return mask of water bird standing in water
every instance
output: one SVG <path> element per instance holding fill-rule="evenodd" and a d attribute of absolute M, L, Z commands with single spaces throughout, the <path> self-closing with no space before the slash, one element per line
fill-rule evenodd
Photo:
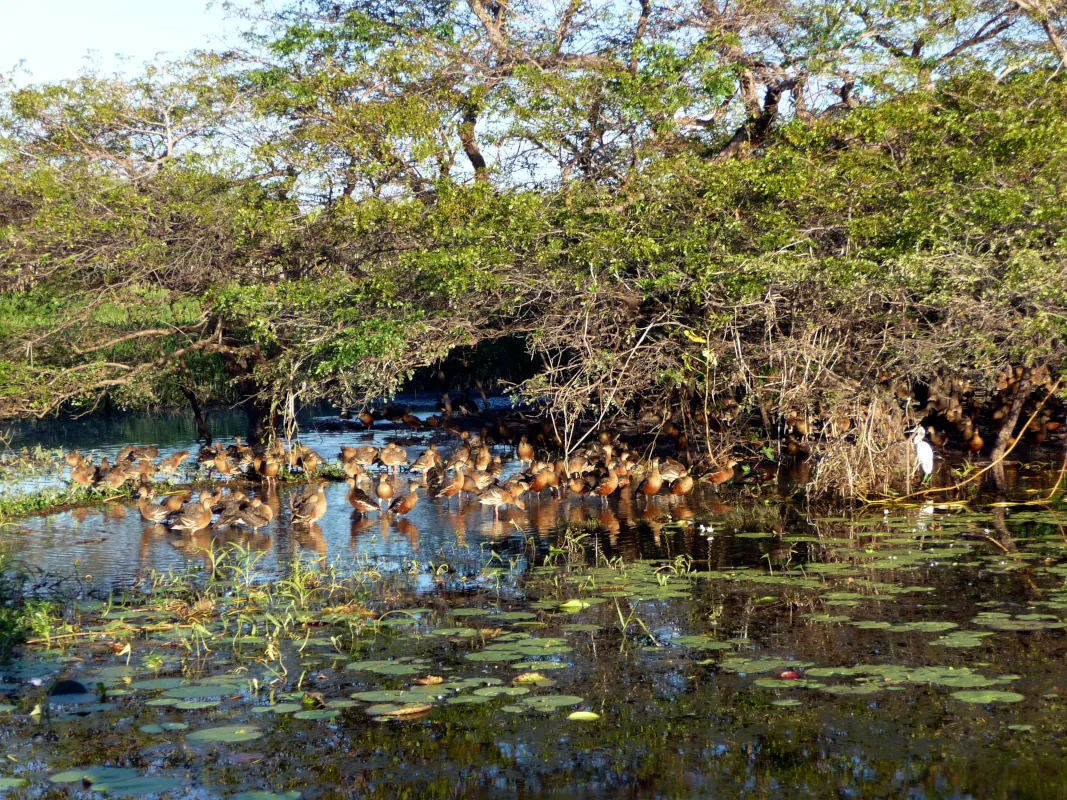
<path fill-rule="evenodd" d="M 527 435 L 522 435 L 517 449 L 517 453 L 519 457 L 519 463 L 520 469 L 528 465 L 532 465 L 535 453 L 534 448 L 529 442 Z"/>
<path fill-rule="evenodd" d="M 495 519 L 499 517 L 499 509 L 510 504 L 514 505 L 521 510 L 525 510 L 524 503 L 513 494 L 503 487 L 497 486 L 492 486 L 484 491 L 478 498 L 478 502 L 483 505 L 488 505 L 493 507 Z"/>
<path fill-rule="evenodd" d="M 691 475 L 685 474 L 673 481 L 670 486 L 671 495 L 682 496 L 689 494 L 692 490 L 694 485 L 694 480 Z"/>
<path fill-rule="evenodd" d="M 594 490 L 594 492 L 602 498 L 602 503 L 606 503 L 608 497 L 618 489 L 619 483 L 619 477 L 615 469 L 615 464 L 614 460 L 609 460 L 605 466 L 607 471 L 605 475 L 600 478 Z"/>
<path fill-rule="evenodd" d="M 401 466 L 406 466 L 408 462 L 407 452 L 395 444 L 391 442 L 379 453 L 379 459 L 383 465 L 395 475 Z"/>
<path fill-rule="evenodd" d="M 171 527 L 173 531 L 181 531 L 194 532 L 210 526 L 213 517 L 212 504 L 212 496 L 206 493 L 201 493 L 198 502 L 186 504 L 173 523 Z"/>
<path fill-rule="evenodd" d="M 181 450 L 165 458 L 160 461 L 157 468 L 160 473 L 169 473 L 176 472 L 185 462 L 190 457 L 190 450 Z"/>
<path fill-rule="evenodd" d="M 408 494 L 393 501 L 389 508 L 390 511 L 397 515 L 405 515 L 409 513 L 416 507 L 418 500 L 416 485 L 413 483 L 409 485 L 409 492 Z"/>
<path fill-rule="evenodd" d="M 386 503 L 388 506 L 388 501 L 392 499 L 394 495 L 394 488 L 387 482 L 387 473 L 381 472 L 379 482 L 376 488 L 376 494 L 380 503 Z"/>
<path fill-rule="evenodd" d="M 438 495 L 445 498 L 445 505 L 448 506 L 451 497 L 462 492 L 465 480 L 464 473 L 464 466 L 461 464 L 456 466 L 454 479 L 449 483 L 443 486 Z M 463 497 L 460 494 L 460 503 Z"/>
<path fill-rule="evenodd" d="M 141 515 L 144 520 L 155 523 L 162 523 L 171 513 L 166 506 L 154 504 L 150 501 L 151 491 L 147 486 L 141 486 L 138 491 L 138 507 Z"/>
<path fill-rule="evenodd" d="M 294 521 L 307 523 L 316 522 L 324 516 L 327 510 L 327 502 L 325 496 L 325 485 L 320 483 L 316 488 L 309 493 L 293 500 L 292 505 L 292 515 Z"/>
<path fill-rule="evenodd" d="M 659 469 L 659 458 L 652 459 L 652 469 L 651 473 L 641 484 L 639 488 L 640 492 L 646 496 L 652 496 L 659 492 L 663 482 L 663 479 Z"/>
<path fill-rule="evenodd" d="M 357 511 L 361 513 L 367 513 L 380 510 L 379 506 L 361 489 L 357 487 L 355 479 L 351 477 L 345 480 L 350 489 L 346 500 Z"/>
<path fill-rule="evenodd" d="M 733 479 L 735 474 L 735 468 L 738 462 L 733 459 L 728 459 L 723 468 L 712 472 L 704 476 L 703 480 L 706 480 L 714 486 L 718 486 Z"/>
<path fill-rule="evenodd" d="M 924 474 L 927 478 L 934 472 L 934 454 L 930 443 L 925 441 L 925 435 L 926 431 L 923 426 L 916 426 L 913 443 L 917 460 Z"/>

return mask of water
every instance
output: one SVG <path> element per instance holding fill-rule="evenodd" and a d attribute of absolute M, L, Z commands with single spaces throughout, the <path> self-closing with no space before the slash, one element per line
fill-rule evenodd
<path fill-rule="evenodd" d="M 864 514 L 822 512 L 768 494 L 749 499 L 744 488 L 700 489 L 687 498 L 617 496 L 604 506 L 596 499 L 529 498 L 527 510 L 500 514 L 473 503 L 447 509 L 423 496 L 409 519 L 351 513 L 344 484 L 328 486 L 328 515 L 310 528 L 289 523 L 287 485 L 267 497 L 280 514 L 259 534 L 211 531 L 190 539 L 143 523 L 135 508 L 119 503 L 18 520 L 0 531 L 5 549 L 27 564 L 76 577 L 77 610 L 44 641 L 0 672 L 0 743 L 13 759 L 0 773 L 38 795 L 66 771 L 116 767 L 126 772 L 88 776 L 114 793 L 225 798 L 247 790 L 295 792 L 304 797 L 631 796 L 797 797 L 1063 797 L 1067 707 L 1062 665 L 1067 654 L 1067 514 L 1062 505 L 924 506 Z M 205 546 L 218 551 L 231 541 L 259 555 L 248 581 L 207 583 Z M 364 444 L 366 433 L 323 431 L 302 438 L 329 459 L 344 444 Z M 91 693 L 73 702 L 43 696 L 55 678 L 79 679 Z M 430 435 L 381 428 L 372 434 L 376 446 L 397 435 L 413 460 Z M 116 594 L 116 608 L 90 599 L 100 587 L 132 585 L 155 590 L 143 595 Z M 253 559 L 230 558 L 216 572 L 220 580 Z M 1018 497 L 1050 482 L 1039 474 L 1032 486 L 1020 482 Z M 544 680 L 516 684 L 515 677 L 532 671 Z M 418 686 L 431 675 L 442 679 L 439 689 Z M 227 725 L 246 731 L 227 742 Z M 29 713 L 43 701 L 49 718 Z M 162 452 L 188 445 L 178 436 Z M 121 442 L 98 441 L 100 452 Z"/>

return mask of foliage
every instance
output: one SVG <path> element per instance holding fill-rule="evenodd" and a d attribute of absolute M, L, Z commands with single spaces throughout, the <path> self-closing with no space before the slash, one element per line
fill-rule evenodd
<path fill-rule="evenodd" d="M 201 53 L 129 80 L 98 76 L 5 92 L 0 123 L 0 415 L 91 409 L 105 396 L 122 405 L 170 405 L 190 397 L 241 403 L 260 420 L 324 397 L 349 407 L 397 390 L 419 370 L 495 340 L 523 341 L 539 372 L 511 388 L 538 403 L 569 433 L 580 418 L 606 419 L 644 407 L 704 425 L 760 409 L 773 421 L 794 411 L 863 420 L 867 404 L 905 386 L 954 378 L 989 385 L 995 370 L 1019 364 L 1061 372 L 1064 353 L 1064 82 L 1060 74 L 1060 19 L 1029 4 L 936 0 L 918 5 L 878 0 L 844 7 L 815 0 L 718 6 L 710 3 L 498 4 L 482 0 L 389 6 L 370 0 L 298 0 L 276 11 L 255 5 L 233 7 L 248 22 L 245 47 L 223 54 Z"/>

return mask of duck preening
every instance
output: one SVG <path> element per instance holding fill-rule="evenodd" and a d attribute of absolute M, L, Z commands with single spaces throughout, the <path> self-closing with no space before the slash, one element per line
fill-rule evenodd
<path fill-rule="evenodd" d="M 324 516 L 328 507 L 325 495 L 325 484 L 319 483 L 308 492 L 293 499 L 291 506 L 292 517 L 295 522 L 307 523 L 316 522 Z"/>

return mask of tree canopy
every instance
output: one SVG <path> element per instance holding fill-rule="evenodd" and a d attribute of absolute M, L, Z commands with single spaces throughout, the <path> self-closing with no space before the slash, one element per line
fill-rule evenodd
<path fill-rule="evenodd" d="M 0 417 L 90 409 L 104 397 L 128 407 L 179 403 L 185 397 L 244 404 L 258 425 L 317 398 L 352 406 L 397 390 L 420 368 L 438 364 L 456 349 L 519 337 L 537 368 L 514 389 L 569 426 L 584 413 L 605 418 L 650 407 L 704 421 L 760 410 L 765 422 L 788 413 L 836 408 L 859 422 L 865 404 L 899 385 L 952 379 L 990 383 L 997 371 L 1019 363 L 1061 375 L 1064 366 L 1067 101 L 1063 20 L 1058 5 L 1035 0 L 714 1 L 596 0 L 435 0 L 421 3 L 299 0 L 278 9 L 237 3 L 247 33 L 239 46 L 150 67 L 135 77 L 88 74 L 55 85 L 6 86 L 0 101 Z"/>

